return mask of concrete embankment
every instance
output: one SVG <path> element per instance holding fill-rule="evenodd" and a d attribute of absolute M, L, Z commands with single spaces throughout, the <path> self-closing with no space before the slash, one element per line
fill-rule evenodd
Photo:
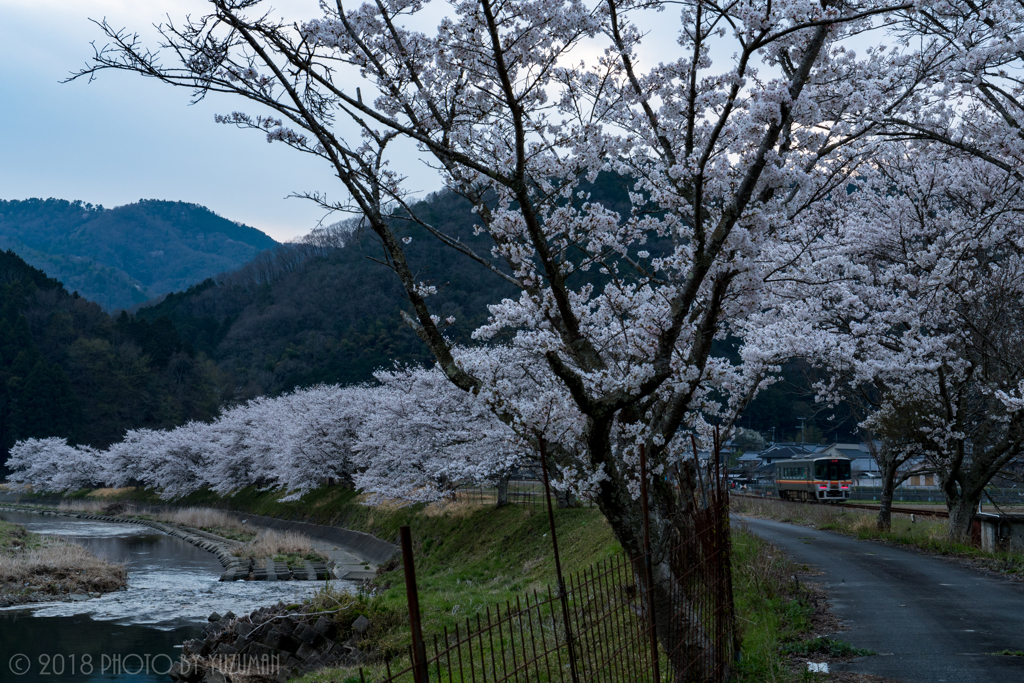
<path fill-rule="evenodd" d="M 333 574 L 336 578 L 350 580 L 362 580 L 372 578 L 376 572 L 376 565 L 384 563 L 400 550 L 397 546 L 368 534 L 348 529 L 229 511 L 224 512 L 249 525 L 284 532 L 290 531 L 300 533 L 312 539 L 315 550 L 330 558 Z"/>

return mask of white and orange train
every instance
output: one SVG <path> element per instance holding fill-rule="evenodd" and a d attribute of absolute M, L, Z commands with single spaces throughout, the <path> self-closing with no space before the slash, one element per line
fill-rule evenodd
<path fill-rule="evenodd" d="M 785 500 L 806 501 L 841 502 L 849 498 L 852 481 L 851 474 L 851 459 L 839 456 L 811 457 L 780 460 L 775 463 L 775 475 L 778 497 Z"/>

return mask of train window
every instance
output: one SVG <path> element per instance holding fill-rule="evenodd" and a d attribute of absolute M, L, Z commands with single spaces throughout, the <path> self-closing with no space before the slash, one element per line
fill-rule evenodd
<path fill-rule="evenodd" d="M 816 479 L 826 479 L 831 480 L 848 479 L 851 475 L 851 465 L 849 460 L 820 460 L 815 462 L 814 473 Z"/>

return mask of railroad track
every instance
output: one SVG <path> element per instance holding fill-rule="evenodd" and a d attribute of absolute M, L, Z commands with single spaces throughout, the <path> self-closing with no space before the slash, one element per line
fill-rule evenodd
<path fill-rule="evenodd" d="M 933 510 L 896 506 L 891 506 L 891 513 L 898 514 L 916 515 L 937 518 L 949 518 L 948 510 Z M 842 502 L 840 505 L 847 508 L 853 508 L 878 511 L 879 504 L 850 503 Z M 780 500 L 774 497 L 768 498 L 760 496 L 730 492 L 730 495 L 738 497 L 759 499 Z M 796 504 L 819 504 L 814 502 L 788 501 L 781 501 Z"/>
<path fill-rule="evenodd" d="M 909 514 L 939 518 L 949 518 L 949 513 L 945 510 L 933 510 L 893 506 L 890 509 L 893 514 Z M 878 510 L 879 504 L 859 504 L 843 503 L 844 507 L 858 508 L 872 510 Z"/>

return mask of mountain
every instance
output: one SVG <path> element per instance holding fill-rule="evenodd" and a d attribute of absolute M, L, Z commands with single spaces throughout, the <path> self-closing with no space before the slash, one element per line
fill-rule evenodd
<path fill-rule="evenodd" d="M 72 290 L 110 310 L 127 309 L 169 292 L 182 290 L 213 275 L 237 268 L 252 259 L 260 252 L 278 246 L 274 240 L 257 229 L 230 221 L 201 206 L 180 202 L 148 200 L 111 209 L 80 202 L 55 199 L 0 200 L 0 248 L 15 252 L 31 265 L 44 271 Z"/>
<path fill-rule="evenodd" d="M 26 263 L 16 253 L 0 251 L 0 477 L 9 448 L 18 440 L 56 436 L 99 447 L 121 440 L 126 429 L 174 427 L 192 419 L 205 420 L 217 415 L 219 399 L 217 369 L 183 343 L 169 319 L 134 320 L 124 313 L 116 319 L 103 311 L 100 306 L 66 290 L 58 281 Z"/>

